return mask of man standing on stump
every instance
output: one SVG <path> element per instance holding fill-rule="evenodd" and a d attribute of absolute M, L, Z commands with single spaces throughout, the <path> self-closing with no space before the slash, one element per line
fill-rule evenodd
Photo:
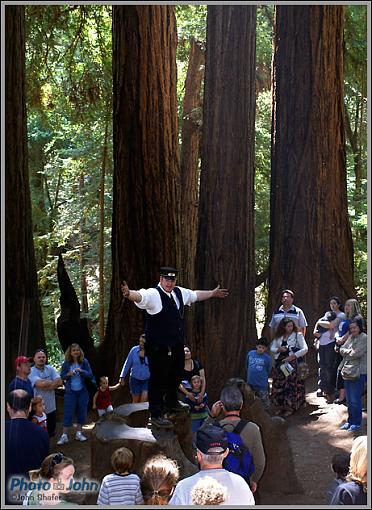
<path fill-rule="evenodd" d="M 141 289 L 137 291 L 130 290 L 126 282 L 122 282 L 121 289 L 124 297 L 135 303 L 138 308 L 145 310 L 146 355 L 149 361 L 150 376 L 149 383 L 149 407 L 152 424 L 159 426 L 170 426 L 171 422 L 164 417 L 165 412 L 176 412 L 183 409 L 177 398 L 177 390 L 181 381 L 184 364 L 184 307 L 198 301 L 204 301 L 211 298 L 225 298 L 228 294 L 228 289 L 221 289 L 219 285 L 214 290 L 192 290 L 176 286 L 176 281 L 178 274 L 178 270 L 171 267 L 160 267 L 160 282 L 155 288 Z"/>

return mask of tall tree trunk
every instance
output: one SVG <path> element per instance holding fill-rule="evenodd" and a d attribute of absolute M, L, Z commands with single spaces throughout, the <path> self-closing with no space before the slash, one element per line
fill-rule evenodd
<path fill-rule="evenodd" d="M 80 213 L 81 213 L 79 222 L 80 238 L 79 258 L 80 274 L 80 286 L 81 306 L 81 310 L 84 316 L 87 320 L 88 328 L 91 337 L 92 331 L 91 321 L 88 317 L 89 310 L 88 297 L 88 288 L 86 274 L 85 242 L 85 225 L 84 202 L 84 176 L 82 172 L 79 177 L 79 187 L 78 185 L 81 209 Z"/>
<path fill-rule="evenodd" d="M 232 291 L 227 299 L 197 305 L 196 311 L 198 335 L 195 349 L 205 363 L 209 392 L 216 398 L 224 380 L 230 377 L 241 377 L 245 375 L 244 367 L 248 343 L 254 343 L 256 336 L 255 317 L 254 206 L 253 194 L 254 174 L 255 75 L 255 48 L 256 6 L 208 6 L 202 159 L 197 257 L 197 288 L 210 288 L 219 283 Z"/>
<path fill-rule="evenodd" d="M 182 191 L 181 212 L 181 238 L 182 246 L 181 255 L 182 259 L 181 266 L 185 280 L 190 288 L 195 288 L 195 264 L 197 237 L 197 229 L 199 186 L 199 169 L 202 116 L 202 84 L 204 75 L 205 59 L 205 49 L 194 38 L 190 38 L 190 48 L 189 61 L 185 84 L 185 91 L 183 103 L 181 157 L 181 187 Z M 191 339 L 195 337 L 195 309 L 191 307 L 185 319 L 186 339 Z"/>
<path fill-rule="evenodd" d="M 107 114 L 106 118 L 104 139 L 102 161 L 100 184 L 99 200 L 100 204 L 100 219 L 99 242 L 99 333 L 100 343 L 104 342 L 105 302 L 104 298 L 105 294 L 104 269 L 104 257 L 105 247 L 104 243 L 105 235 L 104 237 L 105 225 L 105 204 L 104 200 L 105 192 L 105 181 L 108 145 L 109 114 Z"/>
<path fill-rule="evenodd" d="M 182 131 L 181 174 L 181 186 L 182 192 L 181 213 L 182 235 L 182 265 L 183 273 L 186 277 L 189 286 L 193 289 L 195 282 L 195 265 L 197 229 L 199 161 L 200 151 L 202 109 L 201 87 L 204 74 L 204 48 L 191 37 L 190 46 L 189 63 L 185 83 L 185 93 L 183 102 Z"/>
<path fill-rule="evenodd" d="M 338 295 L 342 300 L 355 296 L 353 281 L 353 248 L 347 208 L 346 177 L 343 108 L 343 30 L 344 8 L 340 6 L 317 5 L 311 6 L 289 6 L 279 5 L 276 12 L 274 59 L 272 150 L 271 208 L 269 296 L 269 314 L 277 307 L 281 289 L 290 288 L 295 292 L 295 303 L 303 309 L 311 332 L 315 322 L 328 306 L 331 295 Z"/>
<path fill-rule="evenodd" d="M 111 373 L 118 375 L 124 356 L 136 341 L 143 327 L 143 314 L 131 302 L 122 303 L 120 281 L 125 278 L 132 290 L 157 284 L 160 265 L 179 265 L 179 181 L 180 177 L 177 128 L 176 73 L 176 49 L 177 39 L 174 7 L 157 5 L 129 6 L 113 6 L 113 73 L 114 107 L 113 127 L 114 157 L 112 243 L 112 273 L 110 305 L 105 340 L 101 346 L 102 358 Z"/>
<path fill-rule="evenodd" d="M 25 99 L 25 41 L 24 6 L 5 6 L 5 155 L 5 198 L 6 202 L 5 221 L 5 276 L 6 298 L 5 309 L 6 381 L 13 377 L 14 358 L 20 354 L 30 355 L 37 346 L 44 345 L 44 331 L 38 289 L 32 230 L 31 208 L 27 154 L 26 110 Z"/>

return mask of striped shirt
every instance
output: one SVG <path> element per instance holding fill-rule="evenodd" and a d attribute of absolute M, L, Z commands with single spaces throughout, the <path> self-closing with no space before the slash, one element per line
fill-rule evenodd
<path fill-rule="evenodd" d="M 97 505 L 138 505 L 143 504 L 144 500 L 140 488 L 140 478 L 135 474 L 122 475 L 115 473 L 104 476 L 102 481 L 97 501 Z"/>

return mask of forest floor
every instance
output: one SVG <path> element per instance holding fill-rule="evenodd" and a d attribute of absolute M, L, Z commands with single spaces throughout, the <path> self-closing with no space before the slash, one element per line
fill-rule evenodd
<path fill-rule="evenodd" d="M 367 413 L 363 411 L 363 422 L 361 430 L 354 434 L 339 430 L 340 425 L 347 420 L 347 409 L 345 405 L 327 404 L 324 398 L 316 397 L 316 382 L 313 378 L 307 380 L 306 406 L 302 407 L 295 414 L 288 418 L 288 436 L 293 454 L 294 464 L 297 476 L 303 488 L 303 492 L 294 494 L 270 493 L 262 494 L 257 504 L 265 507 L 273 505 L 300 506 L 306 507 L 316 505 L 324 506 L 327 490 L 334 477 L 331 467 L 331 459 L 334 454 L 343 451 L 349 453 L 354 437 L 367 434 Z M 91 442 L 89 439 L 96 420 L 96 415 L 92 410 L 88 416 L 88 422 L 83 429 L 84 434 L 88 437 L 88 441 L 83 443 L 73 440 L 61 447 L 56 444 L 62 429 L 62 424 L 57 422 L 57 434 L 55 438 L 51 439 L 50 452 L 58 451 L 63 448 L 64 454 L 74 459 L 77 478 L 90 477 Z"/>

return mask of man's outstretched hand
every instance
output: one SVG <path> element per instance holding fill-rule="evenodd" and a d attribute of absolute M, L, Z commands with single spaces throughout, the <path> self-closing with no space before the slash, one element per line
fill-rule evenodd
<path fill-rule="evenodd" d="M 220 298 L 224 298 L 228 296 L 229 294 L 229 293 L 228 289 L 221 289 L 219 284 L 213 291 L 213 297 Z"/>
<path fill-rule="evenodd" d="M 130 291 L 126 281 L 124 279 L 121 283 L 121 290 L 124 298 L 128 298 L 129 296 Z"/>

